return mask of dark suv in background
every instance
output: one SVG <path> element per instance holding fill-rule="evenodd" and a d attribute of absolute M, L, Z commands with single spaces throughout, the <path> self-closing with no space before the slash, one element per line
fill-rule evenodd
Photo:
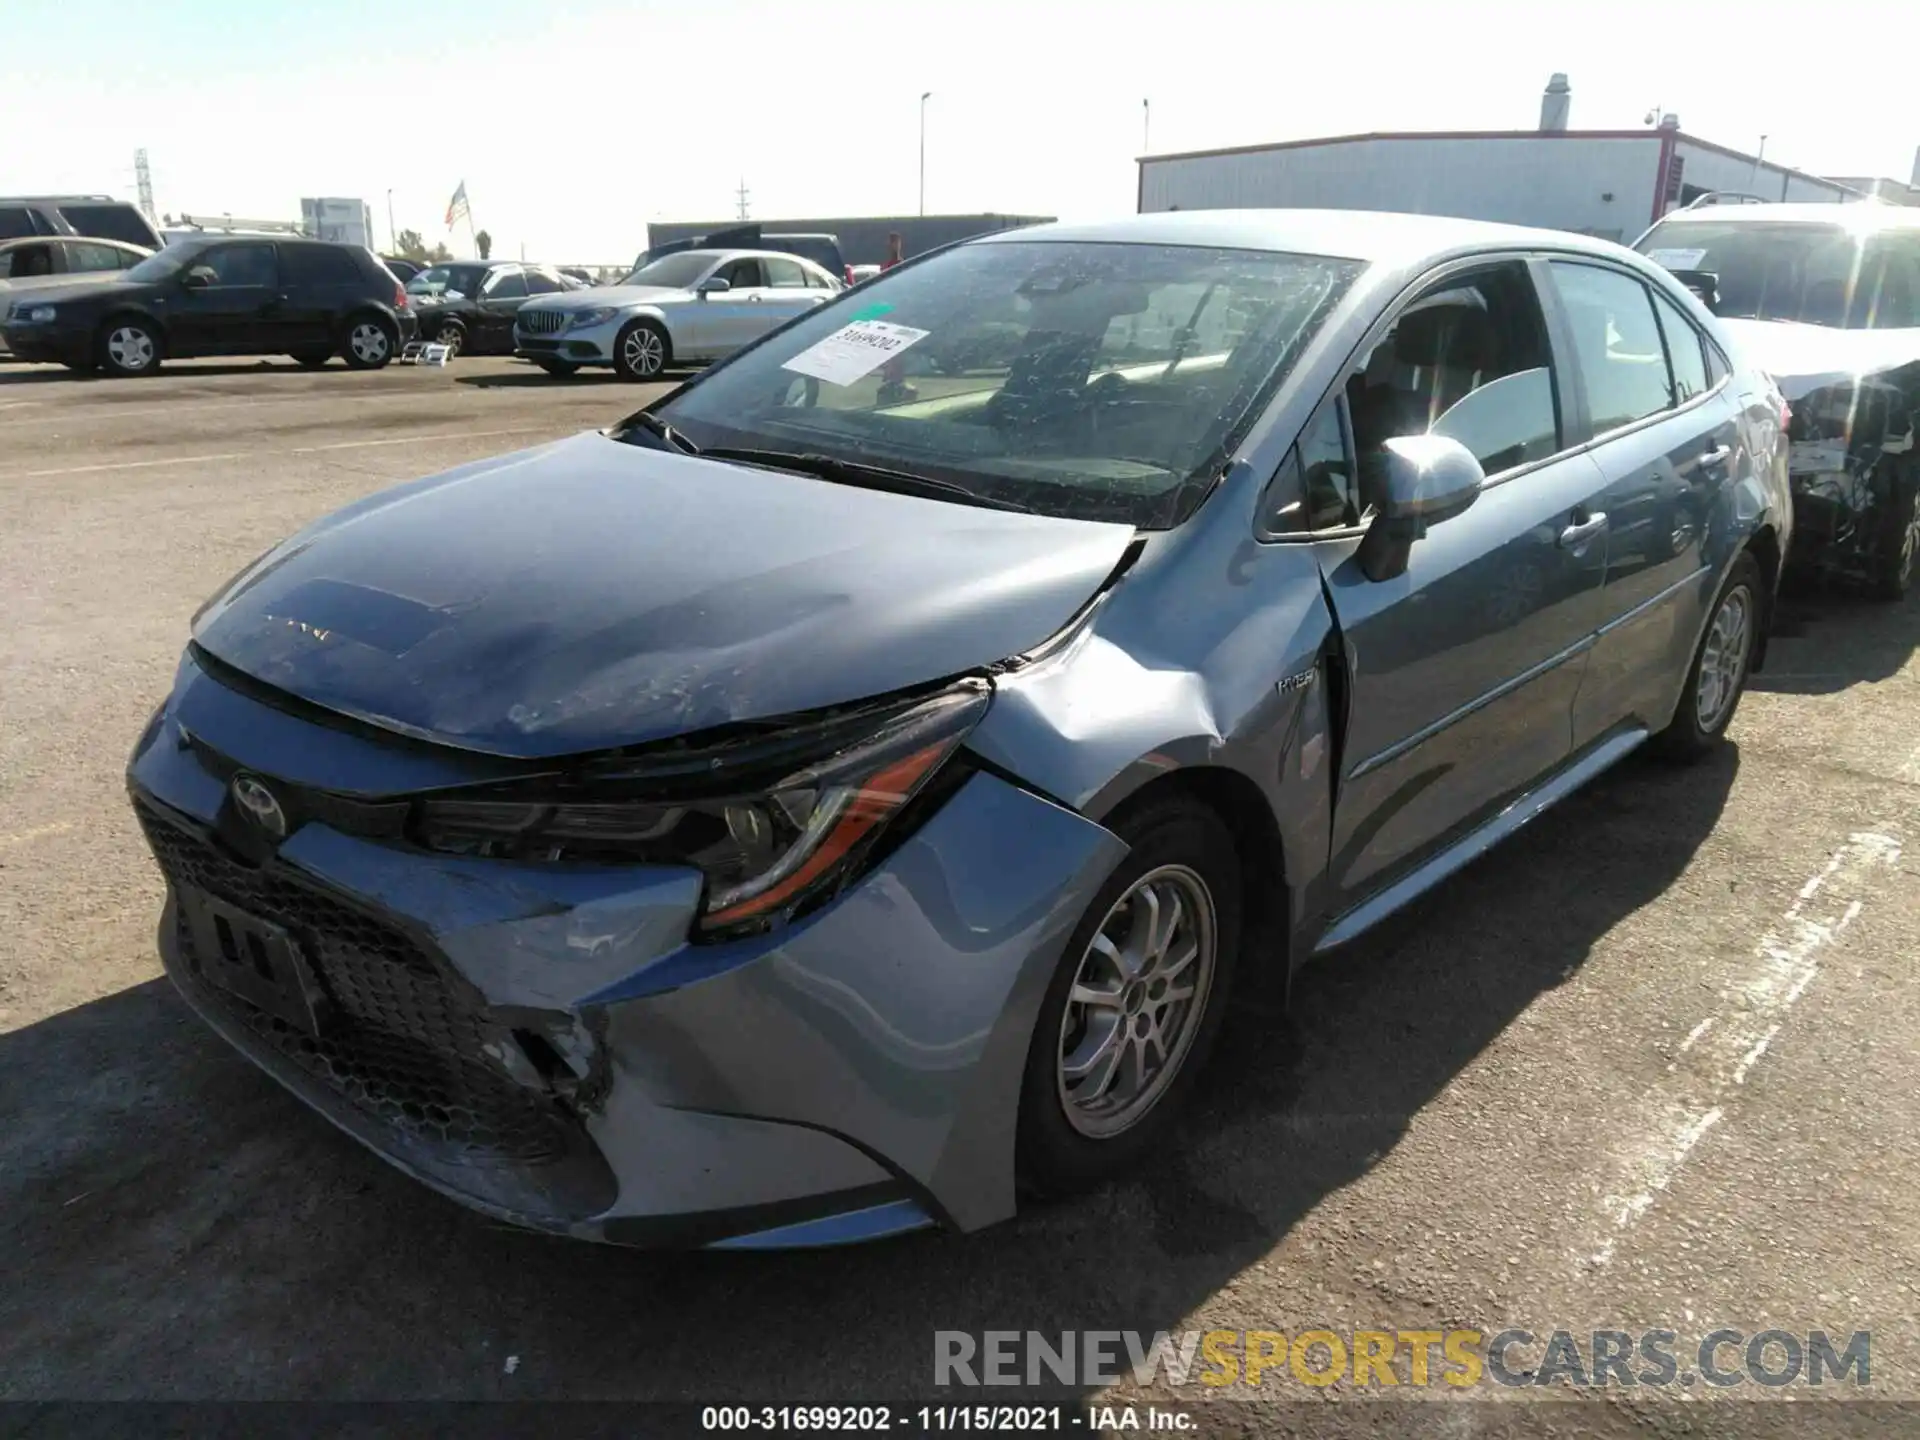
<path fill-rule="evenodd" d="M 166 242 L 143 213 L 135 205 L 103 195 L 0 197 L 0 241 L 37 236 L 80 236 L 106 238 L 159 251 Z"/>
<path fill-rule="evenodd" d="M 10 305 L 4 322 L 6 342 L 19 360 L 59 362 L 75 370 L 101 369 L 112 375 L 150 374 L 167 357 L 288 354 L 305 366 L 320 366 L 337 353 L 354 369 L 383 367 L 416 332 L 417 321 L 403 287 L 376 257 L 363 247 L 309 240 L 220 237 L 179 242 L 139 263 L 115 281 L 39 291 Z"/>

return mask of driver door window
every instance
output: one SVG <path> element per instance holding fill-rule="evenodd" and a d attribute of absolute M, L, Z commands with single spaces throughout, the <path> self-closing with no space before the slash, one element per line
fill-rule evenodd
<path fill-rule="evenodd" d="M 267 244 L 240 244 L 213 248 L 196 257 L 192 269 L 213 272 L 208 288 L 271 287 L 277 283 L 277 270 L 273 246 Z"/>
<path fill-rule="evenodd" d="M 1550 457 L 1561 447 L 1557 397 L 1545 327 L 1532 279 L 1523 262 L 1515 260 L 1443 279 L 1412 301 L 1347 382 L 1346 393 L 1360 472 L 1363 512 L 1369 478 L 1379 470 L 1387 439 L 1432 433 L 1456 438 L 1477 457 L 1488 477 Z"/>
<path fill-rule="evenodd" d="M 496 273 L 485 288 L 484 297 L 489 301 L 524 300 L 528 293 L 525 275 L 517 272 Z"/>
<path fill-rule="evenodd" d="M 741 258 L 717 271 L 718 278 L 726 279 L 732 292 L 762 288 L 767 284 L 761 262 L 756 258 Z"/>

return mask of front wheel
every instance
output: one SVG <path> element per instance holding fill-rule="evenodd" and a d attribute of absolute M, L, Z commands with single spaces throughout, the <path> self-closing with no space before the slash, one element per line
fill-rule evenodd
<path fill-rule="evenodd" d="M 467 340 L 465 327 L 458 322 L 450 321 L 443 324 L 431 338 L 431 342 L 446 345 L 449 359 L 457 358 L 465 347 Z"/>
<path fill-rule="evenodd" d="M 1765 617 L 1763 579 L 1759 564 L 1751 553 L 1740 554 L 1717 597 L 1674 716 L 1667 728 L 1652 738 L 1656 752 L 1676 761 L 1695 761 L 1710 752 L 1721 740 L 1744 690 Z"/>
<path fill-rule="evenodd" d="M 1070 941 L 1040 1007 L 1023 1076 L 1017 1143 L 1018 1172 L 1023 1185 L 1044 1195 L 1077 1191 L 1123 1173 L 1172 1143 L 1177 1114 L 1214 1042 L 1225 1010 L 1238 947 L 1241 909 L 1240 873 L 1231 835 L 1212 810 L 1184 798 L 1148 803 L 1113 826 L 1131 850 L 1092 901 Z"/>
<path fill-rule="evenodd" d="M 620 331 L 615 344 L 614 366 L 621 379 L 640 382 L 655 380 L 665 369 L 670 359 L 670 345 L 665 331 L 653 320 L 642 318 L 631 322 Z"/>
<path fill-rule="evenodd" d="M 376 369 L 385 366 L 393 357 L 395 347 L 393 330 L 387 321 L 374 315 L 359 315 L 349 321 L 343 354 L 348 367 L 359 370 Z"/>
<path fill-rule="evenodd" d="M 149 321 L 133 318 L 122 318 L 107 322 L 99 336 L 97 358 L 103 369 L 111 376 L 130 377 L 152 374 L 159 367 L 162 350 L 162 343 L 158 331 Z"/>

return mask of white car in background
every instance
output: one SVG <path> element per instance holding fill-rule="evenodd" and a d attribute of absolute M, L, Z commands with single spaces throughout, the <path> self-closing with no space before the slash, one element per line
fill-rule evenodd
<path fill-rule="evenodd" d="M 842 283 L 818 265 L 792 255 L 760 250 L 685 250 L 665 255 L 635 270 L 615 286 L 591 288 L 529 302 L 517 312 L 513 351 L 555 376 L 571 375 L 582 366 L 612 367 L 624 380 L 654 380 L 670 366 L 715 361 L 748 344 L 779 325 L 841 293 Z"/>

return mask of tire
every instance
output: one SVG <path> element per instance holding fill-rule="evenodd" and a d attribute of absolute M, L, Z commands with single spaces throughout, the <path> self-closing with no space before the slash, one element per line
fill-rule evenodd
<path fill-rule="evenodd" d="M 1716 597 L 1671 723 L 1651 741 L 1655 753 L 1674 761 L 1691 762 L 1707 756 L 1721 741 L 1743 693 L 1767 611 L 1763 576 L 1758 562 L 1750 552 L 1740 554 Z"/>
<path fill-rule="evenodd" d="M 1876 598 L 1894 602 L 1906 597 L 1920 567 L 1920 467 L 1910 463 L 1889 463 L 1886 494 L 1872 516 L 1873 538 L 1869 575 L 1871 591 Z"/>
<path fill-rule="evenodd" d="M 348 368 L 363 370 L 382 368 L 393 359 L 396 348 L 396 337 L 391 323 L 377 314 L 362 312 L 350 317 L 346 324 L 345 342 L 340 349 Z"/>
<path fill-rule="evenodd" d="M 561 360 L 547 359 L 539 359 L 534 362 L 536 366 L 550 376 L 564 378 L 573 376 L 581 368 L 578 364 Z"/>
<path fill-rule="evenodd" d="M 1231 835 L 1214 812 L 1184 797 L 1146 803 L 1113 826 L 1131 850 L 1095 896 L 1069 941 L 1040 1006 L 1023 1075 L 1017 1137 L 1017 1172 L 1023 1189 L 1042 1195 L 1066 1194 L 1096 1185 L 1137 1166 L 1171 1137 L 1178 1113 L 1215 1042 L 1230 992 L 1240 936 L 1241 876 Z M 1136 951 L 1137 978 L 1126 982 L 1115 958 Z M 1161 919 L 1144 930 L 1133 928 L 1155 908 L 1140 896 L 1152 892 Z M 1084 1003 L 1074 997 L 1091 990 L 1114 996 L 1110 1005 Z M 1191 999 L 1167 998 L 1169 980 L 1175 988 L 1191 976 Z M 1189 945 L 1194 953 L 1185 965 L 1155 979 L 1156 968 L 1176 964 Z M 1140 942 L 1149 931 L 1167 927 L 1160 948 Z M 1161 1036 L 1157 1068 L 1146 1036 Z"/>
<path fill-rule="evenodd" d="M 667 334 L 657 322 L 645 317 L 630 322 L 620 331 L 615 344 L 614 369 L 621 379 L 633 382 L 655 381 L 671 362 L 671 346 Z"/>
<path fill-rule="evenodd" d="M 320 350 L 294 353 L 291 358 L 303 367 L 317 369 L 325 366 L 332 357 L 332 350 Z"/>
<path fill-rule="evenodd" d="M 463 351 L 468 339 L 466 328 L 461 322 L 451 320 L 443 323 L 430 338 L 430 342 L 444 344 L 449 348 L 449 359 L 457 358 Z"/>
<path fill-rule="evenodd" d="M 99 366 L 110 376 L 126 378 L 150 375 L 159 368 L 164 351 L 162 335 L 152 322 L 133 316 L 111 318 L 102 325 L 97 341 L 97 358 Z"/>

